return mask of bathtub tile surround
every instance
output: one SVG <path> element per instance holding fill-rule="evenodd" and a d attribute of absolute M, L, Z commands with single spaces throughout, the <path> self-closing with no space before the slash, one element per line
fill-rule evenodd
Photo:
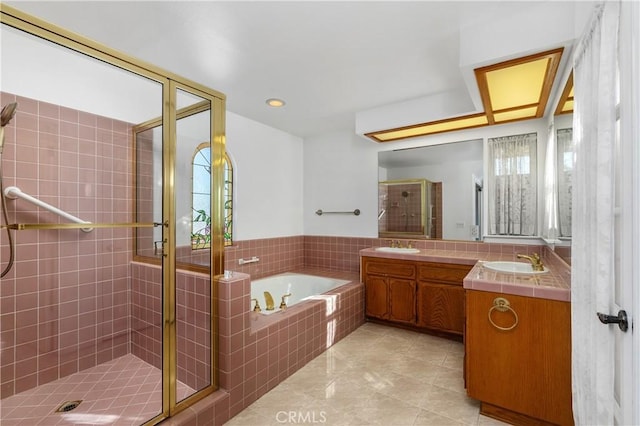
<path fill-rule="evenodd" d="M 233 246 L 225 247 L 225 270 L 242 272 L 251 275 L 252 279 L 255 279 L 280 273 L 293 271 L 305 266 L 304 236 L 294 236 L 290 237 L 284 237 L 248 240 L 240 241 L 234 241 Z M 259 262 L 244 264 L 246 265 L 239 265 L 238 260 L 243 259 L 250 259 L 254 256 L 259 257 Z"/>
<path fill-rule="evenodd" d="M 323 300 L 305 301 L 275 315 L 263 315 L 249 311 L 251 277 L 243 273 L 234 273 L 232 277 L 219 280 L 219 358 L 220 390 L 174 417 L 168 420 L 168 424 L 220 425 L 243 410 L 292 374 L 359 327 L 364 323 L 364 287 L 359 281 L 357 274 L 324 271 L 316 268 L 302 268 L 299 273 L 322 275 L 355 281 L 327 292 L 327 296 L 335 296 L 336 303 L 329 305 Z"/>
<path fill-rule="evenodd" d="M 14 232 L 17 247 L 16 264 L 0 285 L 0 362 L 0 398 L 4 398 L 114 359 L 129 353 L 129 265 L 131 258 L 131 229 L 95 229 L 88 234 L 78 230 L 28 230 Z M 85 220 L 96 222 L 130 222 L 132 215 L 130 124 L 2 92 L 0 96 L 1 103 L 18 102 L 16 115 L 7 129 L 3 165 L 5 187 L 15 185 L 25 192 Z M 61 219 L 22 200 L 8 201 L 9 221 L 23 223 L 58 223 Z M 3 234 L 0 245 L 4 265 L 8 257 L 8 242 Z"/>

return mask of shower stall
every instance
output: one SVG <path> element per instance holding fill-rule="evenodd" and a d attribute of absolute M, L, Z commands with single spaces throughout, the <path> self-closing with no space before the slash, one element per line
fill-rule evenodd
<path fill-rule="evenodd" d="M 0 179 L 3 195 L 0 236 L 0 271 L 7 270 L 0 280 L 0 424 L 156 424 L 217 390 L 217 312 L 216 277 L 223 273 L 222 190 L 225 97 L 220 93 L 3 5 L 1 12 L 1 57 L 0 106 L 17 104 L 13 115 L 3 114 Z M 190 160 L 196 147 L 210 147 L 208 192 L 210 224 L 207 242 L 196 250 L 190 244 L 194 190 Z"/>

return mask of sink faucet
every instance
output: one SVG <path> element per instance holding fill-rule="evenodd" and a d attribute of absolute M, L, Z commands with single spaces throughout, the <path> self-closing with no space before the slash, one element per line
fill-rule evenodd
<path fill-rule="evenodd" d="M 542 261 L 537 253 L 533 253 L 532 255 L 528 256 L 529 255 L 517 254 L 516 256 L 517 258 L 521 258 L 529 260 L 531 263 L 532 269 L 535 271 L 542 271 L 544 270 L 544 266 Z"/>

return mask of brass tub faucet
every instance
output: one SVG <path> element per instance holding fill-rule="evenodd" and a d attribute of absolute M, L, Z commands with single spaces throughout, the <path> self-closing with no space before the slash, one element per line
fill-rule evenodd
<path fill-rule="evenodd" d="M 273 310 L 275 309 L 274 302 L 272 295 L 267 291 L 265 291 L 264 294 L 266 306 L 266 310 L 269 311 Z"/>
<path fill-rule="evenodd" d="M 286 306 L 285 298 L 291 296 L 291 293 L 286 293 L 288 294 L 283 295 L 281 300 L 280 309 L 282 310 L 286 309 L 287 305 Z"/>

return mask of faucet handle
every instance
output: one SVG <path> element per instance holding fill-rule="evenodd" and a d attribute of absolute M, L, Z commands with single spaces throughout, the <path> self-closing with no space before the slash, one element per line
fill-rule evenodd
<path fill-rule="evenodd" d="M 287 305 L 286 306 L 285 298 L 291 296 L 291 293 L 286 293 L 288 294 L 283 295 L 281 299 L 281 303 L 279 307 L 283 310 L 286 309 Z"/>
<path fill-rule="evenodd" d="M 261 312 L 262 309 L 261 308 L 257 299 L 251 299 L 251 301 L 255 301 L 255 304 L 253 310 L 255 312 Z"/>

